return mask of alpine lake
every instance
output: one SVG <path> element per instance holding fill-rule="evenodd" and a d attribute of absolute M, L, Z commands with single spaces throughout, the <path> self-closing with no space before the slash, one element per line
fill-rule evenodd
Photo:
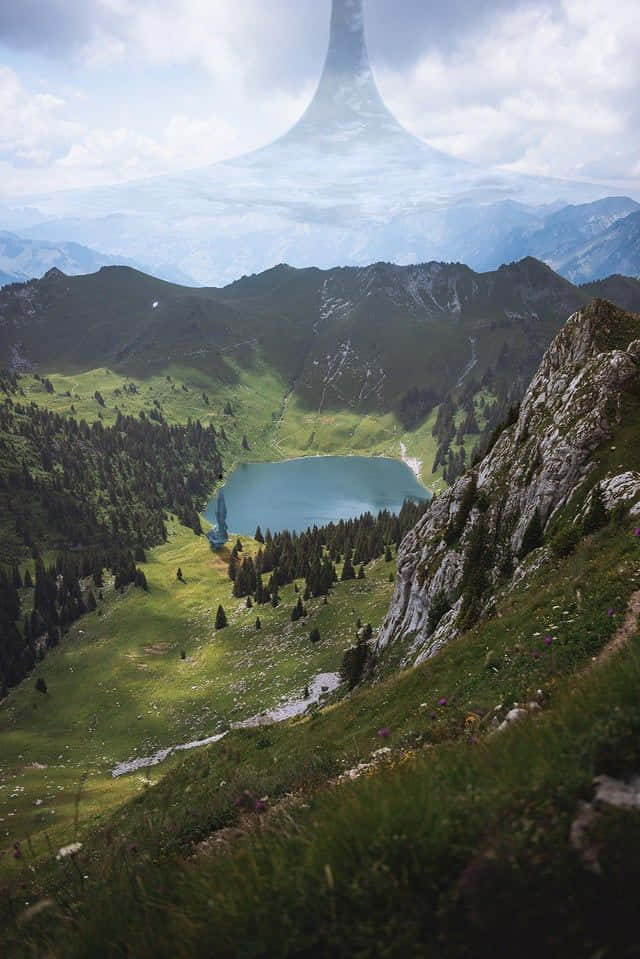
<path fill-rule="evenodd" d="M 226 504 L 229 535 L 253 536 L 258 526 L 273 533 L 282 531 L 301 532 L 314 525 L 321 526 L 344 519 L 355 518 L 369 511 L 375 515 L 383 509 L 398 514 L 405 499 L 418 500 L 429 499 L 431 495 L 404 462 L 378 457 L 335 456 L 318 456 L 271 463 L 242 464 L 233 471 L 222 488 Z M 217 494 L 209 502 L 204 515 L 215 527 Z"/>

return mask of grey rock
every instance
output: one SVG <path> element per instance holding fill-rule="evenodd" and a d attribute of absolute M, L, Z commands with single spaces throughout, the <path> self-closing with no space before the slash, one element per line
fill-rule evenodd
<path fill-rule="evenodd" d="M 627 349 L 607 348 L 607 335 L 614 333 L 619 314 L 606 303 L 597 303 L 573 315 L 547 351 L 523 399 L 516 424 L 504 430 L 492 450 L 473 471 L 462 476 L 453 487 L 434 500 L 430 509 L 402 542 L 398 555 L 397 578 L 391 606 L 378 635 L 376 654 L 380 657 L 391 643 L 410 640 L 403 665 L 417 664 L 432 656 L 459 633 L 463 577 L 468 543 L 481 515 L 476 503 L 462 523 L 459 537 L 448 546 L 444 536 L 459 513 L 472 482 L 483 495 L 487 540 L 495 545 L 488 573 L 489 588 L 483 602 L 490 605 L 498 587 L 501 569 L 514 568 L 512 584 L 550 558 L 546 549 L 537 550 L 520 560 L 524 535 L 536 509 L 544 529 L 557 512 L 569 503 L 592 473 L 594 452 L 610 438 L 624 394 L 640 384 L 640 341 L 634 340 Z M 640 475 L 627 471 L 606 479 L 602 485 L 606 505 L 640 499 Z M 453 606 L 431 634 L 429 630 L 429 612 L 435 596 L 444 590 Z"/>

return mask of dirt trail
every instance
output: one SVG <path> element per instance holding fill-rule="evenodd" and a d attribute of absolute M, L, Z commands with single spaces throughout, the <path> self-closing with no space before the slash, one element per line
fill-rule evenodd
<path fill-rule="evenodd" d="M 623 648 L 638 629 L 640 622 L 640 590 L 631 594 L 625 615 L 622 623 L 615 633 L 610 641 L 595 659 L 595 660 L 586 667 L 585 673 L 605 662 L 613 655 Z"/>

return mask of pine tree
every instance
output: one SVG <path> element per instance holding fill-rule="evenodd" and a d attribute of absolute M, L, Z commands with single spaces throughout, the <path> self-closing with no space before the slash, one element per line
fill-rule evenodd
<path fill-rule="evenodd" d="M 392 562 L 393 560 L 393 555 L 391 549 L 389 545 L 387 545 L 385 549 L 385 562 Z"/>
<path fill-rule="evenodd" d="M 256 630 L 261 630 L 261 622 L 260 617 L 257 617 L 256 622 Z"/>
<path fill-rule="evenodd" d="M 365 565 L 361 564 L 358 571 L 357 579 L 360 580 L 364 580 L 365 578 L 365 571 L 364 566 Z"/>
<path fill-rule="evenodd" d="M 319 642 L 321 638 L 319 629 L 315 626 L 311 631 L 309 636 L 311 644 L 315 644 Z"/>
<path fill-rule="evenodd" d="M 258 542 L 262 544 L 264 544 L 264 537 L 261 530 L 260 525 L 258 525 L 258 526 L 255 533 L 254 539 Z"/>
<path fill-rule="evenodd" d="M 347 581 L 352 580 L 356 578 L 356 574 L 352 564 L 351 551 L 346 554 L 341 576 L 341 581 Z"/>
<path fill-rule="evenodd" d="M 215 629 L 218 630 L 227 627 L 228 621 L 224 610 L 222 605 L 219 605 L 216 616 L 215 625 Z"/>

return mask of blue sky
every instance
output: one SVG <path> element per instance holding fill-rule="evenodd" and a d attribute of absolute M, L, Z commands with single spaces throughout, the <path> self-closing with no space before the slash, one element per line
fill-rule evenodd
<path fill-rule="evenodd" d="M 5 196 L 122 181 L 199 166 L 241 153 L 274 139 L 296 120 L 311 98 L 322 67 L 328 35 L 330 0 L 56 0 L 9 0 L 0 5 L 0 192 Z M 640 176 L 640 19 L 637 0 L 556 0 L 450 0 L 446 4 L 416 0 L 366 0 L 367 35 L 376 78 L 386 102 L 408 128 L 437 147 L 463 158 L 533 173 L 618 180 Z"/>

